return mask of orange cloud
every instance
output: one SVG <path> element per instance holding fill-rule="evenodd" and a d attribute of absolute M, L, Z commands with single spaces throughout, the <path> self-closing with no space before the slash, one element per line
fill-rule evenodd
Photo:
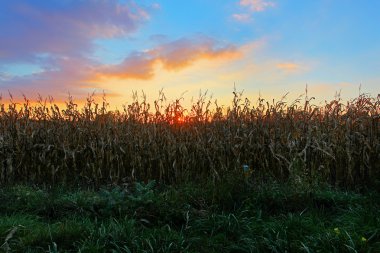
<path fill-rule="evenodd" d="M 288 62 L 284 62 L 286 63 L 277 63 L 276 66 L 277 68 L 286 72 L 294 72 L 301 69 L 301 66 L 299 64 Z"/>
<path fill-rule="evenodd" d="M 156 64 L 160 64 L 165 69 L 171 71 L 178 71 L 192 65 L 193 63 L 204 59 L 209 60 L 213 60 L 217 59 L 228 60 L 237 58 L 240 56 L 240 52 L 232 45 L 223 46 L 223 47 L 218 46 L 216 41 L 209 38 L 201 38 L 189 39 L 185 38 L 161 45 L 153 49 L 138 53 L 133 54 L 124 59 L 122 63 L 105 67 L 100 70 L 97 75 L 100 78 L 105 78 L 112 77 L 122 79 L 138 79 L 145 80 L 152 79 L 155 74 L 155 68 Z"/>
<path fill-rule="evenodd" d="M 274 7 L 275 5 L 275 3 L 270 1 L 262 0 L 240 0 L 240 3 L 239 3 L 241 6 L 248 7 L 251 11 L 256 12 L 261 12 L 267 9 L 267 8 Z"/>
<path fill-rule="evenodd" d="M 179 70 L 191 65 L 193 63 L 202 59 L 206 59 L 210 60 L 215 59 L 229 59 L 238 57 L 239 55 L 236 48 L 231 45 L 219 48 L 215 45 L 215 41 L 211 40 L 200 41 L 196 42 L 185 39 L 164 45 L 152 51 L 155 56 L 156 60 L 160 62 L 166 69 L 171 70 Z"/>

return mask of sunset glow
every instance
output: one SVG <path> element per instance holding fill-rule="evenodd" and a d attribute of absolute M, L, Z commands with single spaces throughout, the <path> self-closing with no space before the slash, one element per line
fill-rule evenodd
<path fill-rule="evenodd" d="M 359 91 L 375 95 L 379 94 L 380 52 L 380 17 L 377 12 L 380 7 L 380 2 L 368 0 L 358 2 L 353 0 L 342 1 L 234 0 L 185 1 L 151 0 L 136 1 L 128 0 L 91 0 L 73 1 L 14 0 L 0 2 L 0 91 L 5 99 L 10 91 L 16 99 L 22 99 L 22 94 L 33 100 L 40 96 L 45 97 L 51 96 L 60 104 L 71 94 L 76 100 L 81 101 L 94 92 L 99 96 L 105 92 L 112 107 L 119 107 L 131 98 L 132 91 L 144 91 L 150 99 L 155 99 L 159 90 L 163 88 L 168 98 L 175 99 L 185 92 L 185 102 L 197 96 L 202 89 L 225 104 L 229 104 L 234 85 L 239 90 L 244 90 L 246 96 L 255 99 L 260 95 L 269 98 L 278 98 L 289 92 L 288 98 L 293 99 L 302 94 L 307 86 L 310 93 L 320 101 L 331 98 L 338 91 L 345 100 L 357 96 Z"/>

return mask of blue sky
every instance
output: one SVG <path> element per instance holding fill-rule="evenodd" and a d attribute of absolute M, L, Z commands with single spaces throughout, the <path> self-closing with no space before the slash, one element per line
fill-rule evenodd
<path fill-rule="evenodd" d="M 54 96 L 57 100 L 63 100 L 69 92 L 80 100 L 93 91 L 106 91 L 115 104 L 120 104 L 129 99 L 132 90 L 143 90 L 150 95 L 156 94 L 163 87 L 172 98 L 187 91 L 190 97 L 198 94 L 200 89 L 207 90 L 228 104 L 234 84 L 248 96 L 257 97 L 259 93 L 268 98 L 279 98 L 288 91 L 290 99 L 302 94 L 307 84 L 310 93 L 320 101 L 332 98 L 337 91 L 341 91 L 342 97 L 347 99 L 357 96 L 360 84 L 363 91 L 375 96 L 379 93 L 380 53 L 380 2 L 371 0 L 354 1 L 350 0 L 291 1 L 285 0 L 197 0 L 190 1 L 154 0 L 133 1 L 127 0 L 54 0 L 50 1 L 34 0 L 14 0 L 0 2 L 0 93 L 10 91 L 16 95 L 23 93 L 33 98 L 38 94 Z"/>

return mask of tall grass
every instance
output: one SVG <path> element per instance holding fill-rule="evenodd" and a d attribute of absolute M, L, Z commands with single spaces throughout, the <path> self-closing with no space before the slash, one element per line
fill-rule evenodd
<path fill-rule="evenodd" d="M 249 165 L 252 178 L 261 179 L 273 177 L 279 180 L 309 181 L 320 180 L 336 185 L 349 186 L 372 183 L 380 178 L 380 96 L 374 97 L 363 94 L 352 100 L 344 103 L 338 98 L 319 107 L 312 104 L 312 99 L 299 99 L 289 104 L 283 99 L 277 102 L 260 99 L 254 104 L 241 93 L 234 91 L 231 106 L 224 108 L 203 94 L 187 109 L 181 105 L 182 98 L 168 102 L 161 90 L 159 97 L 150 105 L 145 97 L 134 93 L 132 102 L 124 106 L 122 110 L 110 111 L 107 99 L 98 104 L 92 95 L 87 98 L 85 105 L 80 109 L 70 96 L 64 108 L 59 108 L 52 100 L 40 98 L 33 105 L 25 96 L 23 104 L 14 102 L 12 96 L 9 102 L 0 101 L 0 179 L 2 183 L 25 182 L 55 184 L 91 183 L 96 185 L 129 181 L 154 179 L 166 183 L 171 183 L 208 178 L 219 180 L 231 175 L 241 175 L 243 165 Z"/>

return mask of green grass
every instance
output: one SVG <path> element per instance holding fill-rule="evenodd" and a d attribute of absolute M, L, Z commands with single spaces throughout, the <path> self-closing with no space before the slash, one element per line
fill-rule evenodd
<path fill-rule="evenodd" d="M 146 184 L 138 183 L 125 188 L 114 186 L 96 190 L 55 188 L 47 189 L 24 186 L 3 187 L 0 191 L 0 243 L 2 252 L 380 252 L 380 194 L 376 191 L 348 192 L 330 188 L 326 186 L 310 187 L 271 183 L 265 186 L 235 182 L 202 185 L 162 186 L 152 183 Z"/>

